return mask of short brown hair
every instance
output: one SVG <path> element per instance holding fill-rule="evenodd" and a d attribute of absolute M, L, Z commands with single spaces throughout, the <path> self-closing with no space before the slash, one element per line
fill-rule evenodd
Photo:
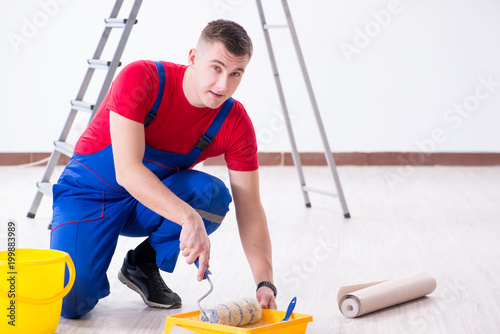
<path fill-rule="evenodd" d="M 221 42 L 229 53 L 235 56 L 243 56 L 247 55 L 251 58 L 253 51 L 253 47 L 252 42 L 245 29 L 240 25 L 232 21 L 220 19 L 208 23 L 202 32 L 199 41 L 203 41 L 211 43 L 217 42 Z"/>

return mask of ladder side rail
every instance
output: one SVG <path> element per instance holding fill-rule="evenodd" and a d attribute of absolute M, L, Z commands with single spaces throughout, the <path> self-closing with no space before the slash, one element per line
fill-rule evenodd
<path fill-rule="evenodd" d="M 35 216 L 44 194 L 39 190 L 37 188 L 37 191 L 34 198 L 30 208 L 27 214 L 27 217 L 30 218 L 35 218 Z"/>
<path fill-rule="evenodd" d="M 52 152 L 46 167 L 45 172 L 40 182 L 49 182 L 53 170 L 57 164 L 58 161 L 61 155 L 61 152 L 55 150 Z"/>
<path fill-rule="evenodd" d="M 72 108 L 66 121 L 62 131 L 57 141 L 61 141 L 65 142 L 69 134 L 72 127 L 77 114 L 78 110 Z M 89 69 L 86 76 L 85 77 L 79 92 L 77 95 L 76 100 L 81 100 L 85 94 L 88 87 L 90 83 L 93 73 L 94 72 L 89 70 L 95 70 L 93 69 Z"/>
<path fill-rule="evenodd" d="M 88 67 L 88 68 L 78 92 L 74 100 L 82 101 L 84 97 L 89 86 L 92 78 L 95 71 L 95 68 Z M 93 59 L 99 59 L 102 54 L 112 29 L 111 27 L 105 27 L 97 46 L 94 52 Z M 70 115 L 67 120 L 59 137 L 58 141 L 66 141 L 73 124 L 74 120 L 76 116 L 77 110 L 71 108 Z M 112 18 L 116 18 L 122 6 L 124 0 L 117 0 L 114 5 L 109 17 Z"/>
<path fill-rule="evenodd" d="M 288 110 L 281 82 L 279 75 L 276 61 L 269 33 L 267 26 L 263 8 L 262 5 L 261 0 L 256 0 L 264 34 L 272 68 L 279 97 L 290 141 L 292 150 L 292 157 L 298 173 L 302 192 L 304 197 L 306 208 L 311 206 L 308 194 L 304 187 L 306 186 L 300 156 L 298 152 L 288 112 Z"/>
<path fill-rule="evenodd" d="M 100 59 L 100 57 L 103 51 L 109 36 L 112 29 L 111 27 L 105 27 L 105 28 L 102 35 L 94 54 L 92 59 Z M 116 18 L 120 10 L 124 0 L 117 0 L 109 16 L 109 18 Z"/>
<path fill-rule="evenodd" d="M 126 44 L 130 34 L 133 27 L 136 22 L 137 15 L 143 0 L 135 0 L 129 16 L 127 20 L 126 24 L 123 30 L 118 46 L 112 59 L 102 87 L 99 94 L 94 106 L 90 120 L 93 118 L 104 98 L 108 92 L 115 74 L 118 66 L 119 66 L 121 57 L 125 48 Z"/>
<path fill-rule="evenodd" d="M 336 170 L 336 167 L 332 152 L 330 148 L 319 110 L 312 86 L 305 63 L 305 61 L 302 53 L 293 21 L 291 15 L 287 0 L 282 0 L 283 6 L 294 45 L 301 69 L 307 88 L 309 96 L 323 143 L 325 152 L 325 157 L 333 175 L 337 191 L 342 207 L 345 219 L 350 217 L 338 174 Z"/>
<path fill-rule="evenodd" d="M 41 182 L 49 182 L 50 178 L 57 163 L 61 154 L 59 151 L 53 150 L 50 157 L 48 162 L 43 176 Z M 28 218 L 34 218 L 39 206 L 44 194 L 43 194 L 37 186 L 37 190 L 33 201 L 27 215 Z"/>

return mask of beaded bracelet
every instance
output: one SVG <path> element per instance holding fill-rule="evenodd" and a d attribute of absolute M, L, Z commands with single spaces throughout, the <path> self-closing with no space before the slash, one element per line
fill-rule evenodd
<path fill-rule="evenodd" d="M 257 291 L 260 287 L 264 286 L 268 287 L 273 290 L 274 296 L 275 298 L 277 295 L 277 290 L 274 284 L 268 281 L 261 281 L 257 286 Z"/>

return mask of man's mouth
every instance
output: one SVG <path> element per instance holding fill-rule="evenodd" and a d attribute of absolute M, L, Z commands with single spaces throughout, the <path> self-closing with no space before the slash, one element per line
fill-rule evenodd
<path fill-rule="evenodd" d="M 220 98 L 224 96 L 223 94 L 218 94 L 212 91 L 210 91 L 211 95 L 217 98 Z"/>

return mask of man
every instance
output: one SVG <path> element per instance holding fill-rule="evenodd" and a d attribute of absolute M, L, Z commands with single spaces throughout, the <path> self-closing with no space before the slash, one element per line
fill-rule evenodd
<path fill-rule="evenodd" d="M 54 208 L 51 248 L 69 252 L 76 266 L 76 281 L 70 293 L 64 298 L 62 316 L 69 318 L 78 318 L 91 311 L 100 299 L 109 294 L 109 284 L 106 275 L 119 235 L 149 237 L 136 248 L 128 252 L 118 276 L 122 282 L 140 294 L 146 304 L 153 307 L 176 308 L 181 306 L 181 299 L 163 282 L 158 269 L 173 273 L 179 252 L 185 257 L 188 264 L 199 263 L 197 278 L 200 282 L 209 266 L 210 242 L 208 235 L 217 229 L 228 210 L 231 196 L 223 181 L 190 167 L 212 156 L 225 155 L 241 241 L 257 286 L 256 296 L 263 308 L 276 308 L 271 255 L 271 244 L 265 215 L 259 195 L 257 151 L 255 132 L 243 105 L 231 98 L 240 83 L 252 53 L 252 42 L 243 28 L 232 21 L 218 20 L 209 23 L 202 32 L 196 48 L 189 51 L 188 66 L 164 62 L 138 61 L 128 65 L 120 72 L 94 118 L 77 143 L 74 155 L 54 188 Z"/>

